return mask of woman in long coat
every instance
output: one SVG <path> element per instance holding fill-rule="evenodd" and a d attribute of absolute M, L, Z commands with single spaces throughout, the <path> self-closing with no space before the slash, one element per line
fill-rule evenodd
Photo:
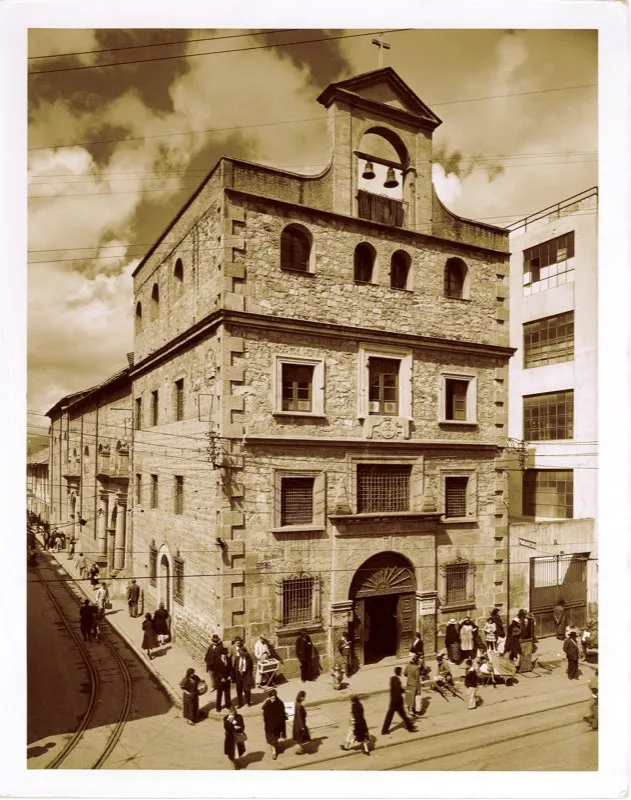
<path fill-rule="evenodd" d="M 456 619 L 452 618 L 447 624 L 445 635 L 445 648 L 446 648 L 449 660 L 455 663 L 460 663 L 461 659 L 460 640 L 459 628 Z"/>
<path fill-rule="evenodd" d="M 369 744 L 370 740 L 368 728 L 365 718 L 363 706 L 358 696 L 354 694 L 350 696 L 351 706 L 350 713 L 349 728 L 345 742 L 340 746 L 342 750 L 349 750 L 351 746 L 357 743 L 361 744 L 362 750 L 366 756 L 370 754 Z"/>
<path fill-rule="evenodd" d="M 296 744 L 296 753 L 301 754 L 305 752 L 304 746 L 311 738 L 309 730 L 306 723 L 307 712 L 302 703 L 306 697 L 305 691 L 300 691 L 296 697 L 293 725 L 293 738 Z"/>
<path fill-rule="evenodd" d="M 142 623 L 143 636 L 142 645 L 142 649 L 146 650 L 148 658 L 151 660 L 153 657 L 150 651 L 158 647 L 158 642 L 155 633 L 151 614 L 147 612 Z"/>
<path fill-rule="evenodd" d="M 521 652 L 520 638 L 522 629 L 519 617 L 515 617 L 510 623 L 508 629 L 508 633 L 505 644 L 504 651 L 511 661 L 515 660 Z"/>
<path fill-rule="evenodd" d="M 276 760 L 278 753 L 278 740 L 281 738 L 286 738 L 286 721 L 287 717 L 284 704 L 277 694 L 276 689 L 271 689 L 269 696 L 264 702 L 262 707 L 266 740 L 272 751 L 272 758 Z"/>
<path fill-rule="evenodd" d="M 199 700 L 198 687 L 201 680 L 195 673 L 194 668 L 188 668 L 185 677 L 180 683 L 180 687 L 183 691 L 183 715 L 189 724 L 193 725 L 197 721 L 199 713 Z"/>
<path fill-rule="evenodd" d="M 421 691 L 419 660 L 418 656 L 413 655 L 410 661 L 406 666 L 403 673 L 406 678 L 405 695 L 405 702 L 408 709 L 411 714 L 416 714 L 415 707 L 415 698 Z"/>
<path fill-rule="evenodd" d="M 240 765 L 238 759 L 235 754 L 235 748 L 239 758 L 245 753 L 245 725 L 242 715 L 238 713 L 236 708 L 233 704 L 223 721 L 224 729 L 224 753 L 232 763 L 235 769 L 240 769 Z"/>
<path fill-rule="evenodd" d="M 160 645 L 164 644 L 169 639 L 170 635 L 169 625 L 170 617 L 169 613 L 165 608 L 164 603 L 160 603 L 158 609 L 154 612 L 153 619 L 154 631 Z"/>
<path fill-rule="evenodd" d="M 471 658 L 475 655 L 475 635 L 477 628 L 469 617 L 467 616 L 460 625 L 460 645 L 462 657 L 466 659 Z"/>

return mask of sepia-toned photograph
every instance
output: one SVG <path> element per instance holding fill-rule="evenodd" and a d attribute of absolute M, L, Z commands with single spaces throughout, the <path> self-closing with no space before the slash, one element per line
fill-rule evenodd
<path fill-rule="evenodd" d="M 26 32 L 27 143 L 26 494 L 20 517 L 26 528 L 24 767 L 26 771 L 455 772 L 526 772 L 597 773 L 599 768 L 599 333 L 599 66 L 602 46 L 597 29 L 569 27 L 164 27 L 30 26 Z"/>

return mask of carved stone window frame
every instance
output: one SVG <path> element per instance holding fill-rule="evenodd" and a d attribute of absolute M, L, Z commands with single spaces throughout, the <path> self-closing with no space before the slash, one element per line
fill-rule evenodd
<path fill-rule="evenodd" d="M 401 456 L 384 456 L 369 458 L 358 456 L 350 456 L 350 491 L 348 495 L 351 499 L 352 505 L 352 514 L 358 515 L 358 465 L 363 464 L 390 465 L 411 465 L 410 484 L 409 512 L 421 512 L 423 508 L 424 486 L 425 479 L 424 468 L 424 456 L 405 457 Z M 386 516 L 390 513 L 397 514 L 398 512 L 381 512 L 379 516 Z"/>
<path fill-rule="evenodd" d="M 279 353 L 274 356 L 274 361 L 272 373 L 272 407 L 274 416 L 309 417 L 325 417 L 325 360 L 321 358 L 311 358 L 291 354 Z M 308 411 L 283 411 L 282 385 L 283 365 L 313 366 L 312 393 L 312 408 Z"/>
<path fill-rule="evenodd" d="M 316 532 L 325 530 L 326 526 L 326 473 L 319 470 L 306 470 L 276 469 L 274 473 L 274 487 L 272 521 L 272 533 L 307 532 Z M 313 495 L 313 518 L 311 523 L 302 525 L 282 525 L 281 505 L 282 501 L 282 482 L 284 478 L 314 478 Z"/>
<path fill-rule="evenodd" d="M 303 630 L 316 630 L 321 628 L 323 623 L 321 607 L 322 597 L 322 579 L 320 575 L 309 572 L 302 572 L 289 575 L 275 582 L 276 606 L 276 616 L 275 623 L 277 635 L 290 634 L 296 634 Z M 312 579 L 311 619 L 284 624 L 284 587 L 287 582 L 300 580 L 307 578 Z"/>
<path fill-rule="evenodd" d="M 452 524 L 477 522 L 478 516 L 477 481 L 477 471 L 473 468 L 456 468 L 452 469 L 440 469 L 440 492 L 439 507 L 441 510 L 441 522 L 448 524 Z M 463 517 L 446 517 L 446 479 L 451 477 L 464 477 L 468 478 L 466 494 L 466 515 Z"/>
<path fill-rule="evenodd" d="M 360 344 L 358 352 L 357 397 L 357 415 L 359 420 L 369 419 L 369 358 L 388 358 L 400 361 L 398 390 L 399 402 L 398 414 L 391 416 L 412 421 L 412 378 L 413 356 L 412 350 L 386 346 Z"/>
<path fill-rule="evenodd" d="M 438 574 L 437 597 L 441 612 L 446 613 L 454 611 L 471 609 L 476 607 L 475 592 L 475 586 L 476 564 L 460 557 L 454 559 L 439 565 L 438 570 Z M 450 604 L 447 603 L 447 575 L 449 567 L 455 567 L 458 566 L 467 566 L 466 585 L 466 598 L 462 601 Z"/>

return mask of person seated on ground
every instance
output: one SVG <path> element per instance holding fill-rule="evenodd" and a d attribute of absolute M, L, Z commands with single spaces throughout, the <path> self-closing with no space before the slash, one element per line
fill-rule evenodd
<path fill-rule="evenodd" d="M 491 682 L 495 686 L 496 680 L 495 671 L 492 664 L 487 655 L 482 655 L 479 660 L 478 670 L 482 682 L 484 686 Z"/>
<path fill-rule="evenodd" d="M 446 651 L 440 651 L 437 655 L 438 672 L 435 678 L 435 681 L 438 686 L 447 688 L 455 695 L 460 694 L 455 686 L 454 679 L 447 659 L 447 655 Z"/>

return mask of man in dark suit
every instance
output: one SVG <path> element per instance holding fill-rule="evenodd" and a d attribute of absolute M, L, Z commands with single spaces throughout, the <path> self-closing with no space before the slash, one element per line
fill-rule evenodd
<path fill-rule="evenodd" d="M 409 732 L 414 732 L 416 729 L 407 715 L 404 708 L 404 691 L 400 677 L 403 669 L 398 665 L 394 670 L 394 674 L 390 679 L 390 702 L 381 731 L 382 735 L 387 735 L 395 712 L 398 713 Z"/>
<path fill-rule="evenodd" d="M 416 631 L 415 637 L 410 649 L 410 653 L 413 653 L 423 659 L 424 653 L 424 647 L 422 639 L 420 633 Z"/>
<path fill-rule="evenodd" d="M 214 672 L 216 695 L 216 712 L 222 711 L 222 698 L 224 701 L 225 707 L 230 709 L 232 704 L 231 697 L 231 682 L 233 675 L 233 667 L 230 657 L 226 648 L 224 646 L 215 664 Z"/>
<path fill-rule="evenodd" d="M 234 661 L 234 675 L 238 704 L 240 708 L 243 704 L 244 695 L 248 706 L 252 706 L 251 692 L 254 682 L 253 665 L 253 661 L 252 657 L 243 644 L 238 649 L 237 655 Z"/>
<path fill-rule="evenodd" d="M 211 687 L 212 690 L 216 689 L 215 667 L 224 648 L 219 636 L 217 634 L 213 634 L 210 645 L 205 655 L 205 664 L 210 677 Z"/>
<path fill-rule="evenodd" d="M 311 664 L 313 656 L 313 646 L 311 638 L 303 629 L 296 639 L 295 649 L 297 658 L 300 664 L 301 682 L 309 681 L 311 678 Z"/>

